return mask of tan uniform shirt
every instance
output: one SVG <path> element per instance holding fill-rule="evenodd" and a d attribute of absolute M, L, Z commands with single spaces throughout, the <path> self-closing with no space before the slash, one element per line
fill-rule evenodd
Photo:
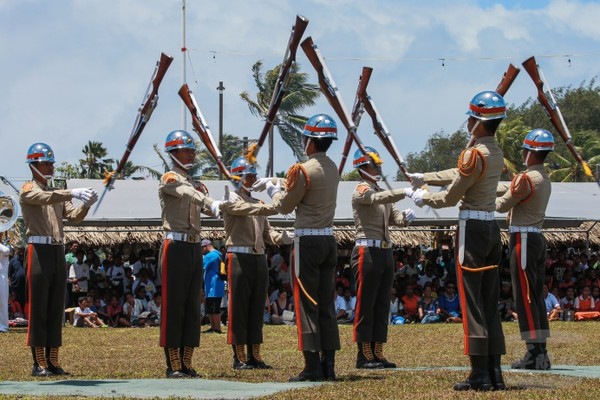
<path fill-rule="evenodd" d="M 213 215 L 210 209 L 213 200 L 208 196 L 208 192 L 204 186 L 196 187 L 190 176 L 182 169 L 176 167 L 162 176 L 159 185 L 159 196 L 162 213 L 161 216 L 164 230 L 167 231 L 196 234 L 200 233 L 201 227 L 201 220 L 200 216 L 202 212 L 209 215 Z"/>
<path fill-rule="evenodd" d="M 510 226 L 531 226 L 541 228 L 544 221 L 546 208 L 548 203 L 551 192 L 551 183 L 542 164 L 537 164 L 529 167 L 525 172 L 519 174 L 514 177 L 510 187 L 506 185 L 499 185 L 498 192 L 504 192 L 503 196 L 496 199 L 496 211 L 501 212 L 506 212 L 510 210 L 507 219 Z"/>
<path fill-rule="evenodd" d="M 405 222 L 403 213 L 399 211 L 394 203 L 404 198 L 403 189 L 388 190 L 384 190 L 372 182 L 365 181 L 358 184 L 353 192 L 352 199 L 353 216 L 357 231 L 356 236 L 357 239 L 389 240 L 389 225 L 404 226 Z"/>
<path fill-rule="evenodd" d="M 51 237 L 57 242 L 62 242 L 64 237 L 63 230 L 63 218 L 76 223 L 83 221 L 89 210 L 89 207 L 83 206 L 75 207 L 71 201 L 72 197 L 71 190 L 60 190 L 43 185 L 36 180 L 26 182 L 22 187 L 20 194 L 20 204 L 25 225 L 27 237 L 34 236 L 44 236 Z"/>
<path fill-rule="evenodd" d="M 322 151 L 309 156 L 309 160 L 301 164 L 296 164 L 290 168 L 285 185 L 285 189 L 273 196 L 273 206 L 280 214 L 288 214 L 296 209 L 296 219 L 293 228 L 311 228 L 315 229 L 333 227 L 338 187 L 340 179 L 336 164 Z"/>
<path fill-rule="evenodd" d="M 276 244 L 283 244 L 282 239 L 282 234 L 273 230 L 268 221 L 267 216 L 277 214 L 277 212 L 271 205 L 267 205 L 257 199 L 253 198 L 244 191 L 236 191 L 240 197 L 236 202 L 229 204 L 224 204 L 221 209 L 223 213 L 224 227 L 226 234 L 226 246 L 244 246 L 254 248 L 256 254 L 264 254 L 265 248 L 265 243 Z"/>
<path fill-rule="evenodd" d="M 424 194 L 423 198 L 424 204 L 437 208 L 453 206 L 461 201 L 459 208 L 463 210 L 474 210 L 492 212 L 496 209 L 495 201 L 497 187 L 503 167 L 503 153 L 492 135 L 476 139 L 474 147 L 464 150 L 459 159 L 462 168 L 453 169 L 442 171 L 441 177 L 454 176 L 446 190 L 438 192 L 429 192 Z M 481 156 L 473 154 L 475 148 Z M 429 174 L 425 174 L 425 181 L 430 178 Z"/>

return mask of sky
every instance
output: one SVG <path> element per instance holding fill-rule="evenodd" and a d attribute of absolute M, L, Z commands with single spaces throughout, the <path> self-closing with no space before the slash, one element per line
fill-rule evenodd
<path fill-rule="evenodd" d="M 250 68 L 259 58 L 269 70 L 282 60 L 296 13 L 310 20 L 304 37 L 311 36 L 323 55 L 347 107 L 351 107 L 362 66 L 374 68 L 368 90 L 402 154 L 424 150 L 428 136 L 440 131 L 451 133 L 463 126 L 468 102 L 476 93 L 496 87 L 509 63 L 517 64 L 534 55 L 552 87 L 577 86 L 598 76 L 600 56 L 600 2 L 579 0 L 521 1 L 430 0 L 425 2 L 402 0 L 186 0 L 186 79 L 216 139 L 218 134 L 219 81 L 224 81 L 224 132 L 229 134 L 257 139 L 265 122 L 252 115 L 239 95 L 243 91 L 256 94 Z M 19 185 L 31 175 L 24 161 L 29 145 L 39 141 L 49 144 L 55 151 L 57 162 L 77 163 L 83 156 L 81 150 L 89 140 L 103 142 L 111 158 L 121 158 L 145 90 L 161 51 L 175 58 L 159 90 L 159 103 L 129 159 L 135 164 L 160 169 L 161 163 L 151 145 L 163 145 L 169 131 L 184 128 L 182 102 L 177 93 L 184 81 L 182 43 L 183 31 L 182 0 L 0 0 L 0 123 L 1 141 L 0 173 Z M 535 87 L 523 70 L 506 96 L 507 102 L 519 105 L 536 94 Z M 396 168 L 364 118 L 358 132 L 364 144 L 381 150 L 385 174 L 394 175 Z M 291 150 L 277 137 L 275 144 L 275 171 L 284 171 L 294 162 Z M 315 106 L 304 110 L 306 116 L 324 112 L 339 120 L 322 96 Z M 297 61 L 313 83 L 317 80 L 314 70 L 299 48 Z M 338 163 L 345 134 L 340 128 L 339 140 L 328 153 Z M 265 169 L 268 151 L 266 145 L 258 156 L 259 168 Z M 186 130 L 192 130 L 188 115 Z"/>

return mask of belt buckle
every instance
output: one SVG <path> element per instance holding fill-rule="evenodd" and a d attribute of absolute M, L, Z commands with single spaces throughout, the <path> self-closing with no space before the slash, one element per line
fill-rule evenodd
<path fill-rule="evenodd" d="M 196 234 L 189 234 L 188 233 L 186 242 L 194 243 L 198 241 L 197 238 L 198 235 Z"/>
<path fill-rule="evenodd" d="M 384 240 L 382 240 L 381 243 L 381 247 L 382 249 L 386 249 L 391 247 L 390 243 Z"/>

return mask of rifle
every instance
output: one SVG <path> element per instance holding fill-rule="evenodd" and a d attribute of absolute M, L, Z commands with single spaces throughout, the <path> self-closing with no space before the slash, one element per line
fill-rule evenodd
<path fill-rule="evenodd" d="M 193 126 L 194 130 L 199 136 L 208 151 L 216 162 L 219 169 L 225 177 L 234 183 L 235 183 L 241 178 L 232 176 L 222 160 L 222 155 L 213 137 L 204 117 L 201 112 L 195 98 L 189 88 L 187 84 L 183 84 L 178 93 L 181 98 L 191 113 Z"/>
<path fill-rule="evenodd" d="M 134 147 L 157 105 L 158 99 L 158 89 L 169 67 L 173 60 L 171 56 L 161 53 L 160 59 L 157 62 L 153 73 L 137 115 L 131 134 L 126 145 L 126 149 L 115 171 L 109 173 L 105 173 L 104 186 L 105 188 L 93 212 L 96 213 L 104 197 L 108 191 L 113 189 L 113 185 L 116 179 L 121 173 L 126 164 L 129 157 Z"/>
<path fill-rule="evenodd" d="M 353 107 L 351 115 L 352 120 L 355 126 L 358 127 L 361 118 L 364 111 L 363 99 L 366 93 L 366 89 L 373 69 L 369 67 L 363 67 L 356 93 Z M 342 158 L 338 170 L 340 175 L 341 175 L 350 149 L 354 138 L 350 135 L 347 135 L 342 154 Z"/>
<path fill-rule="evenodd" d="M 495 91 L 503 97 L 509 89 L 519 73 L 520 69 L 516 67 L 511 63 L 508 67 L 504 74 Z M 471 136 L 466 148 L 472 147 L 475 141 L 475 137 Z"/>
<path fill-rule="evenodd" d="M 561 112 L 549 86 L 543 77 L 543 74 L 534 57 L 532 56 L 523 62 L 522 65 L 530 76 L 537 88 L 538 99 L 545 110 L 552 124 L 558 132 L 577 162 L 581 165 L 585 175 L 589 177 L 593 177 L 592 171 L 589 165 L 582 157 L 575 148 L 572 142 L 572 137 L 565 122 Z M 544 93 L 544 83 L 548 87 L 548 91 L 550 95 L 551 103 Z"/>
<path fill-rule="evenodd" d="M 292 28 L 287 48 L 279 72 L 275 87 L 273 91 L 269 108 L 265 117 L 265 124 L 257 143 L 250 146 L 244 155 L 250 164 L 256 164 L 256 157 L 275 121 L 277 113 L 287 89 L 292 73 L 292 67 L 295 62 L 297 48 L 309 21 L 301 15 L 297 15 L 295 24 Z"/>
<path fill-rule="evenodd" d="M 374 154 L 368 153 L 364 145 L 358 136 L 356 130 L 356 126 L 348 113 L 346 108 L 339 94 L 339 91 L 330 73 L 318 48 L 313 42 L 312 38 L 310 36 L 300 44 L 309 60 L 317 72 L 319 83 L 321 90 L 336 113 L 340 120 L 347 130 L 348 134 L 357 145 L 360 150 L 364 155 L 369 157 L 371 162 L 375 167 L 380 160 L 373 158 Z M 391 188 L 384 176 L 383 180 L 388 188 Z"/>

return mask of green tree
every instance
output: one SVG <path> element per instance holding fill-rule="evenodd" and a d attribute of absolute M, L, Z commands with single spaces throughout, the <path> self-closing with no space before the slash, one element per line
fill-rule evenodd
<path fill-rule="evenodd" d="M 81 177 L 89 179 L 104 179 L 104 171 L 111 171 L 112 169 L 111 165 L 115 161 L 112 159 L 106 158 L 108 154 L 106 149 L 101 142 L 89 141 L 88 142 L 81 151 L 85 156 L 85 158 L 79 160 L 81 171 Z"/>
<path fill-rule="evenodd" d="M 522 149 L 523 139 L 527 133 L 532 129 L 526 126 L 525 126 L 521 118 L 516 118 L 512 119 L 509 119 L 500 125 L 496 133 L 496 139 L 504 155 L 504 161 L 505 171 L 500 179 L 505 180 L 511 180 L 513 176 L 522 170 L 523 159 L 522 158 Z"/>
<path fill-rule="evenodd" d="M 408 171 L 417 172 L 438 171 L 456 167 L 456 161 L 461 152 L 465 147 L 468 141 L 468 134 L 464 131 L 460 130 L 448 135 L 442 131 L 434 134 L 428 138 L 426 146 L 424 150 L 418 153 L 408 153 L 405 160 Z M 396 180 L 406 180 L 403 174 L 398 173 Z"/>
<path fill-rule="evenodd" d="M 308 74 L 300 72 L 298 64 L 293 64 L 288 88 L 283 98 L 274 123 L 281 137 L 289 145 L 298 161 L 305 161 L 307 158 L 303 147 L 302 130 L 308 118 L 299 114 L 303 108 L 314 105 L 320 94 L 318 85 L 307 83 Z M 262 74 L 263 63 L 259 60 L 252 67 L 253 77 L 258 90 L 256 96 L 256 100 L 252 99 L 246 90 L 239 95 L 246 102 L 252 114 L 262 119 L 266 118 L 273 92 L 277 82 L 281 65 Z"/>
<path fill-rule="evenodd" d="M 64 160 L 59 166 L 55 168 L 56 178 L 63 179 L 73 179 L 80 178 L 80 172 L 77 166 L 69 163 Z"/>

